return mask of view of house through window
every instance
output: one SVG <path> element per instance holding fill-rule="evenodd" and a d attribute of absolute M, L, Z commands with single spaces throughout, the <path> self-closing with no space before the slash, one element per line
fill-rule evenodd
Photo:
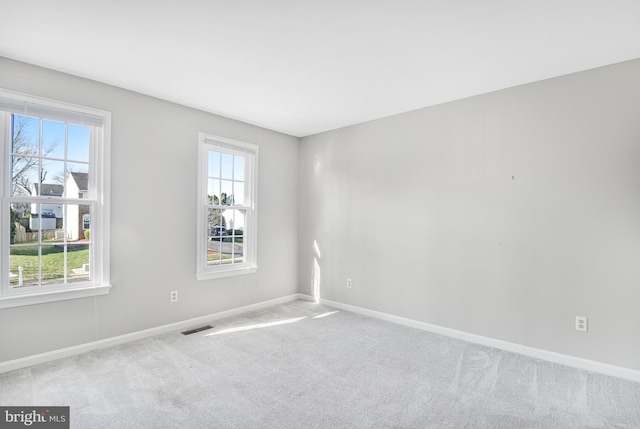
<path fill-rule="evenodd" d="M 208 138 L 201 136 L 201 185 L 200 189 L 201 207 L 199 211 L 202 215 L 199 222 L 199 240 L 200 252 L 207 252 L 199 264 L 199 273 L 227 272 L 240 268 L 255 268 L 255 193 L 254 184 L 257 147 L 245 143 L 235 142 L 211 136 Z"/>
<path fill-rule="evenodd" d="M 0 143 L 3 167 L 0 176 L 0 194 L 2 201 L 0 212 L 0 308 L 5 308 L 105 294 L 109 292 L 109 213 L 110 112 L 0 89 Z"/>
<path fill-rule="evenodd" d="M 243 252 L 246 208 L 241 208 L 244 204 L 244 184 L 245 180 L 244 171 L 245 160 L 244 155 L 226 153 L 215 150 L 208 150 L 208 188 L 207 192 L 209 241 L 213 242 L 208 247 L 207 265 L 231 264 L 243 262 Z"/>
<path fill-rule="evenodd" d="M 89 192 L 88 187 L 90 171 L 90 127 L 21 115 L 11 114 L 10 183 L 10 200 L 8 208 L 10 212 L 9 282 L 11 288 L 20 288 L 51 284 L 63 284 L 91 280 L 90 262 L 91 244 L 89 234 L 85 234 L 83 216 L 91 213 L 93 204 L 90 199 L 82 199 L 82 195 Z"/>

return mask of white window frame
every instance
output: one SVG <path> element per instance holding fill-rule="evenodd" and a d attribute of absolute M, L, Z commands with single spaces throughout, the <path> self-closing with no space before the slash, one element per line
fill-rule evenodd
<path fill-rule="evenodd" d="M 257 262 L 257 193 L 258 161 L 258 145 L 248 143 L 200 132 L 198 136 L 198 167 L 197 200 L 197 236 L 196 277 L 199 281 L 231 276 L 255 273 L 258 267 Z M 208 211 L 210 207 L 207 200 L 208 178 L 208 150 L 245 156 L 245 201 L 242 207 L 245 211 L 245 229 L 243 233 L 243 263 L 207 265 L 208 233 Z"/>
<path fill-rule="evenodd" d="M 2 205 L 0 209 L 0 277 L 0 309 L 108 294 L 110 289 L 110 173 L 111 117 L 110 112 L 20 93 L 0 88 L 0 145 L 2 149 L 0 159 L 0 196 Z M 9 248 L 10 239 L 6 233 L 10 228 L 9 205 L 11 201 L 11 154 L 11 113 L 76 124 L 89 126 L 92 145 L 90 152 L 90 175 L 89 192 L 96 197 L 92 205 L 92 225 L 90 261 L 92 272 L 90 281 L 74 283 L 45 285 L 21 288 L 11 288 L 9 280 L 10 263 Z M 73 204 L 77 199 L 61 198 L 55 202 Z M 34 202 L 40 202 L 40 199 L 34 198 Z"/>

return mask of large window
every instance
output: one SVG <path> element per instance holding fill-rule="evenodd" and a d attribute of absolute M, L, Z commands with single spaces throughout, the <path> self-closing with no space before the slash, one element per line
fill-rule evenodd
<path fill-rule="evenodd" d="M 198 238 L 197 278 L 201 280 L 231 275 L 252 273 L 257 269 L 256 256 L 257 247 L 256 213 L 257 146 L 207 134 L 199 133 L 199 167 L 197 227 Z"/>
<path fill-rule="evenodd" d="M 110 113 L 7 91 L 0 89 L 0 137 L 3 158 L 0 182 L 2 195 L 1 226 L 1 262 L 2 280 L 0 292 L 0 308 L 104 294 L 109 291 L 108 258 L 109 229 L 108 210 L 109 199 L 108 186 L 109 136 Z"/>

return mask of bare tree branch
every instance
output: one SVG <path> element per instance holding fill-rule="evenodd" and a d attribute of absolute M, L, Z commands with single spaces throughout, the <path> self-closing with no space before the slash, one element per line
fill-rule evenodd
<path fill-rule="evenodd" d="M 24 116 L 14 115 L 13 127 L 12 154 L 12 177 L 13 193 L 28 195 L 32 195 L 32 182 L 30 177 L 40 177 L 40 182 L 44 182 L 47 172 L 41 170 L 39 175 L 37 173 L 40 166 L 39 147 L 38 138 L 34 141 L 33 137 L 28 135 L 28 128 L 29 123 L 32 119 Z M 50 154 L 60 142 L 55 142 L 42 154 L 43 158 Z"/>

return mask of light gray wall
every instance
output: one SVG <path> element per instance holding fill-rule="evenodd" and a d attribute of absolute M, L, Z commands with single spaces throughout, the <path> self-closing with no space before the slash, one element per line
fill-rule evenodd
<path fill-rule="evenodd" d="M 298 139 L 288 136 L 107 85 L 5 59 L 0 57 L 0 87 L 101 109 L 112 111 L 112 197 L 111 274 L 113 287 L 110 294 L 105 296 L 0 310 L 0 362 L 128 333 L 297 293 L 297 181 Z M 197 135 L 200 131 L 259 144 L 259 241 L 257 274 L 200 282 L 195 281 L 195 232 Z M 171 304 L 168 298 L 171 290 L 179 290 L 179 303 Z"/>
<path fill-rule="evenodd" d="M 298 139 L 92 81 L 0 58 L 0 87 L 112 111 L 112 293 L 106 296 L 0 310 L 0 362 L 123 334 L 299 292 L 309 293 L 314 256 L 321 269 L 321 294 L 325 298 L 508 341 L 640 370 L 640 262 L 640 79 L 640 60 L 624 63 L 442 105 L 305 138 L 298 149 Z M 195 282 L 195 165 L 198 130 L 260 144 L 260 230 L 257 274 L 205 282 Z M 578 333 L 572 328 L 576 314 L 590 317 L 590 333 Z M 170 290 L 179 290 L 180 303 L 169 304 Z M 345 288 L 346 277 L 354 279 L 353 289 Z M 322 255 L 315 255 L 314 240 Z"/>
<path fill-rule="evenodd" d="M 640 59 L 480 96 L 303 138 L 300 150 L 299 291 L 309 294 L 314 258 L 319 262 L 321 297 L 493 338 L 640 370 Z M 590 317 L 589 334 L 574 331 L 575 315 Z M 353 278 L 353 288 L 346 288 L 346 278 Z M 312 249 L 316 241 L 320 256 Z"/>

